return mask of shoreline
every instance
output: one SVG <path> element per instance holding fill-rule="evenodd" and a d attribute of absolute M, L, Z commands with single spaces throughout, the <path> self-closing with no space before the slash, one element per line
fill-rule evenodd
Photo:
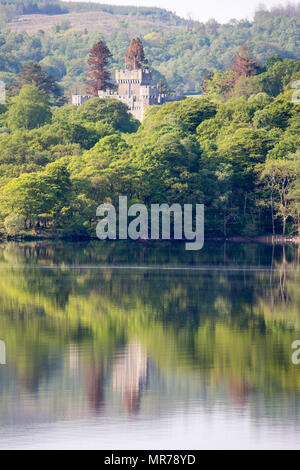
<path fill-rule="evenodd" d="M 188 240 L 141 240 L 143 239 L 135 240 L 99 240 L 98 238 L 84 237 L 59 237 L 54 234 L 50 234 L 47 236 L 40 234 L 35 235 L 31 234 L 30 235 L 15 237 L 0 237 L 0 243 L 14 242 L 19 243 L 40 241 L 51 242 L 88 242 L 97 241 L 124 242 L 134 242 L 146 244 L 161 242 L 178 243 L 184 243 Z M 300 244 L 300 236 L 265 235 L 257 236 L 237 236 L 223 237 L 213 237 L 209 236 L 205 238 L 205 242 L 236 243 L 256 243 L 276 245 L 277 244 L 292 244 L 296 245 Z"/>
<path fill-rule="evenodd" d="M 223 239 L 226 243 L 226 241 L 232 242 L 245 243 L 249 242 L 270 244 L 288 244 L 286 243 L 300 244 L 300 236 L 292 236 L 272 235 L 263 235 L 265 236 L 260 236 L 248 237 L 244 236 L 242 237 L 238 236 L 230 237 Z"/>

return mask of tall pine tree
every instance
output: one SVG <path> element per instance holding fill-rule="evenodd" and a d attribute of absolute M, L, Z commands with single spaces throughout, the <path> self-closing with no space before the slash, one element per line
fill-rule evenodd
<path fill-rule="evenodd" d="M 237 51 L 234 56 L 234 60 L 230 70 L 229 70 L 227 75 L 218 83 L 218 87 L 223 90 L 223 95 L 224 99 L 231 98 L 233 94 L 234 88 L 238 80 L 242 77 L 247 78 L 256 75 L 261 69 L 259 65 L 256 60 L 251 57 L 250 50 L 247 45 L 242 45 L 238 53 Z"/>
<path fill-rule="evenodd" d="M 16 79 L 9 91 L 9 94 L 13 96 L 18 95 L 21 89 L 25 85 L 33 85 L 46 93 L 49 99 L 50 104 L 58 106 L 65 104 L 66 100 L 63 95 L 63 91 L 58 85 L 55 79 L 47 74 L 38 63 L 32 61 L 25 64 L 23 68 L 16 77 Z"/>
<path fill-rule="evenodd" d="M 87 62 L 89 67 L 86 77 L 88 86 L 87 92 L 94 96 L 98 96 L 98 91 L 106 89 L 112 87 L 110 80 L 111 75 L 107 68 L 109 59 L 113 56 L 112 55 L 107 47 L 104 42 L 100 40 L 100 41 L 93 46 L 90 52 L 89 57 Z"/>
<path fill-rule="evenodd" d="M 246 45 L 242 45 L 239 52 L 235 53 L 234 60 L 232 67 L 234 82 L 236 82 L 239 77 L 249 77 L 254 75 L 259 71 L 259 66 L 255 59 L 252 58 L 249 49 Z"/>
<path fill-rule="evenodd" d="M 125 60 L 126 66 L 128 70 L 139 69 L 148 67 L 148 62 L 145 56 L 144 50 L 142 42 L 139 38 L 133 38 L 131 41 L 129 48 L 126 54 L 125 55 Z"/>

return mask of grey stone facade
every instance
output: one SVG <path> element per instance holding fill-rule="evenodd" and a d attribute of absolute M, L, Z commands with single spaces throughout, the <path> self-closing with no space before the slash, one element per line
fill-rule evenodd
<path fill-rule="evenodd" d="M 160 105 L 166 102 L 183 100 L 185 98 L 181 96 L 171 96 L 159 93 L 158 85 L 152 85 L 152 75 L 150 69 L 136 69 L 132 70 L 115 70 L 115 81 L 118 87 L 118 91 L 116 92 L 109 90 L 104 91 L 100 90 L 98 94 L 100 98 L 109 99 L 116 99 L 125 103 L 134 117 L 140 121 L 142 121 L 146 108 L 151 105 Z M 85 102 L 87 97 L 81 97 L 77 95 L 73 95 L 72 100 L 72 104 L 79 106 Z"/>

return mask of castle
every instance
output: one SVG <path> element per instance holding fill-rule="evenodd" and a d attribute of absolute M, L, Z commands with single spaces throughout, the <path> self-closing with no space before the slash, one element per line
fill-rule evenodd
<path fill-rule="evenodd" d="M 132 70 L 115 70 L 115 80 L 119 90 L 116 92 L 109 90 L 104 91 L 100 90 L 97 95 L 101 98 L 112 99 L 116 99 L 121 101 L 127 105 L 131 114 L 140 121 L 142 121 L 145 111 L 149 105 L 160 105 L 170 101 L 179 101 L 185 98 L 182 96 L 172 96 L 160 93 L 158 86 L 152 84 L 152 76 L 151 71 L 147 68 L 136 68 Z M 85 102 L 90 98 L 89 96 L 73 95 L 72 100 L 73 105 L 79 106 Z"/>

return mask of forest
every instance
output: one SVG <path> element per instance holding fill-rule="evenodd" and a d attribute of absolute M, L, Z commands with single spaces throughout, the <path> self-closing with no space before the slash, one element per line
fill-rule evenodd
<path fill-rule="evenodd" d="M 224 72 L 212 71 L 203 79 L 203 96 L 148 108 L 142 124 L 135 120 L 124 103 L 111 99 L 92 98 L 79 108 L 65 103 L 60 87 L 37 63 L 32 62 L 24 66 L 8 93 L 7 103 L 1 106 L 0 123 L 0 213 L 3 236 L 33 235 L 79 238 L 95 237 L 96 209 L 102 202 L 111 202 L 117 205 L 119 195 L 127 195 L 129 203 L 142 202 L 148 206 L 152 203 L 205 204 L 205 235 L 214 237 L 272 235 L 297 235 L 299 230 L 300 174 L 299 128 L 300 124 L 298 90 L 293 88 L 300 77 L 300 62 L 275 56 L 269 58 L 263 67 L 251 55 L 248 47 L 244 46 L 237 51 L 231 68 Z M 92 65 L 94 52 L 102 49 L 108 58 L 111 54 L 102 41 L 91 50 L 88 62 Z"/>
<path fill-rule="evenodd" d="M 63 82 L 67 70 L 62 56 L 60 73 L 59 54 L 51 55 L 50 49 L 57 51 L 62 44 L 70 51 L 77 45 L 62 31 L 50 36 L 40 32 L 38 37 L 7 32 L 0 39 L 3 80 L 8 78 L 5 103 L 0 105 L 0 230 L 3 237 L 57 237 L 77 239 L 95 237 L 96 208 L 105 201 L 117 205 L 120 195 L 126 195 L 129 203 L 142 202 L 148 206 L 154 203 L 205 204 L 205 237 L 254 237 L 268 235 L 298 236 L 300 224 L 300 142 L 299 95 L 300 61 L 286 55 L 297 55 L 297 40 L 292 27 L 284 33 L 290 35 L 291 41 L 282 42 L 285 54 L 276 53 L 262 60 L 252 43 L 240 37 L 241 44 L 234 49 L 231 61 L 225 68 L 213 65 L 201 74 L 191 59 L 189 65 L 200 84 L 202 96 L 186 95 L 185 100 L 148 108 L 142 123 L 133 118 L 125 104 L 115 99 L 98 99 L 96 91 L 107 87 L 112 77 L 111 73 L 123 48 L 122 61 L 135 66 L 152 68 L 156 49 L 150 49 L 146 38 L 136 38 L 123 44 L 121 50 L 98 37 L 84 55 L 82 86 L 94 96 L 80 107 L 70 106 Z M 297 12 L 286 9 L 257 13 L 256 20 L 264 18 L 263 26 L 284 22 L 295 26 L 299 19 Z M 160 86 L 167 94 L 175 92 L 164 75 L 160 75 Z M 190 39 L 200 31 L 193 28 L 181 33 Z M 53 62 L 44 62 L 45 46 Z M 219 25 L 217 37 L 229 25 Z M 185 83 L 185 76 L 176 76 L 179 84 Z M 73 33 L 79 42 L 85 33 Z M 85 48 L 92 38 L 86 34 Z M 235 42 L 228 36 L 231 50 Z M 231 27 L 239 29 L 242 25 L 237 23 Z M 280 27 L 275 36 L 280 39 Z M 77 51 L 81 56 L 83 44 Z M 221 53 L 224 63 L 226 54 Z"/>
<path fill-rule="evenodd" d="M 123 58 L 131 38 L 139 36 L 143 41 L 146 55 L 156 80 L 163 79 L 174 92 L 182 91 L 189 94 L 196 94 L 202 91 L 202 79 L 206 72 L 215 69 L 224 71 L 229 67 L 236 51 L 242 45 L 247 43 L 256 59 L 264 64 L 268 57 L 278 54 L 283 59 L 300 60 L 300 40 L 299 36 L 300 24 L 299 8 L 290 6 L 269 11 L 265 9 L 256 12 L 253 21 L 243 20 L 233 20 L 226 24 L 220 24 L 213 20 L 203 23 L 197 21 L 181 19 L 172 13 L 157 8 L 118 7 L 89 3 L 61 3 L 46 1 L 36 1 L 0 0 L 0 79 L 10 85 L 25 62 L 36 61 L 60 83 L 68 97 L 77 91 L 83 94 L 86 69 L 86 58 L 91 47 L 100 39 L 104 40 L 113 54 L 113 59 L 110 64 L 111 70 L 125 66 Z M 20 14 L 40 12 L 50 4 L 48 18 L 54 7 L 61 9 L 56 11 L 56 22 L 46 31 L 38 23 L 40 15 L 31 16 L 37 24 L 36 28 L 26 30 L 28 16 L 21 29 L 13 30 L 14 25 L 5 13 L 5 8 L 19 8 L 19 19 L 24 17 Z M 94 29 L 85 24 L 85 14 L 92 10 L 95 21 Z M 72 14 L 81 15 L 75 24 Z"/>

